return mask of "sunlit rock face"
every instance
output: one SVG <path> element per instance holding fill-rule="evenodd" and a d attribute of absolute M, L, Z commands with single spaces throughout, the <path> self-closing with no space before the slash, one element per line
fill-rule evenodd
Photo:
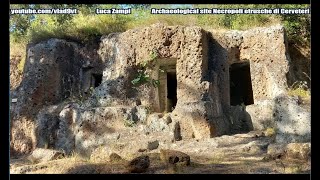
<path fill-rule="evenodd" d="M 276 99 L 285 94 L 288 86 L 286 76 L 290 66 L 290 58 L 287 52 L 285 32 L 283 26 L 275 26 L 267 28 L 258 28 L 246 31 L 228 31 L 204 30 L 199 27 L 169 26 L 155 24 L 148 27 L 130 30 L 120 33 L 113 33 L 101 37 L 99 41 L 84 45 L 59 39 L 52 39 L 28 46 L 26 63 L 21 83 L 10 95 L 18 101 L 11 104 L 11 150 L 19 152 L 29 152 L 36 148 L 49 148 L 61 150 L 68 154 L 75 150 L 88 155 L 98 147 L 117 140 L 122 136 L 120 132 L 133 129 L 139 125 L 144 133 L 166 133 L 168 138 L 173 138 L 172 141 L 191 138 L 209 138 L 227 134 L 244 133 L 252 130 L 278 126 L 282 129 L 286 129 L 288 118 L 280 123 L 276 121 L 279 114 L 274 112 L 281 106 Z M 152 66 L 149 70 L 149 79 L 158 80 L 157 86 L 147 85 L 136 86 L 131 82 L 138 77 L 141 67 L 146 61 L 152 61 Z M 278 139 L 288 136 L 278 134 Z M 289 110 L 298 109 L 290 105 Z M 299 113 L 304 117 L 309 118 L 309 116 Z M 303 129 L 308 131 L 309 125 Z"/>

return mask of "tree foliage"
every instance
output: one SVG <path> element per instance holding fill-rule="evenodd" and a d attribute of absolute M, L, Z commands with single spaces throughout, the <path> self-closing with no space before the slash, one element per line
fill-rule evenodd
<path fill-rule="evenodd" d="M 77 8 L 80 13 L 76 15 L 70 14 L 49 14 L 19 15 L 10 15 L 10 37 L 12 42 L 36 42 L 54 37 L 61 38 L 66 38 L 71 37 L 85 41 L 101 35 L 113 32 L 120 32 L 129 29 L 143 26 L 158 22 L 165 23 L 169 25 L 197 25 L 206 28 L 214 28 L 235 29 L 244 30 L 253 27 L 270 25 L 274 23 L 281 23 L 285 26 L 289 38 L 293 41 L 306 42 L 310 42 L 310 27 L 311 21 L 309 13 L 305 15 L 297 14 L 280 15 L 257 14 L 230 14 L 208 15 L 150 15 L 150 7 L 158 8 L 164 5 L 139 4 L 68 4 L 15 4 L 10 6 L 11 9 L 24 8 Z M 215 5 L 217 4 L 205 5 L 190 4 L 188 5 L 174 5 L 174 7 L 185 8 L 253 8 L 257 9 L 262 8 L 305 8 L 310 6 L 307 4 L 302 5 L 296 4 L 248 4 L 244 5 L 238 4 L 223 4 Z M 95 15 L 95 8 L 132 8 L 132 14 L 128 15 Z M 165 7 L 172 6 L 167 4 Z"/>

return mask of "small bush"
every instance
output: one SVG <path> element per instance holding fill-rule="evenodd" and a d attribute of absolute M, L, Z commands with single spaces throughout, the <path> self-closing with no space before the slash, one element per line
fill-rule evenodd
<path fill-rule="evenodd" d="M 274 136 L 276 133 L 276 129 L 274 128 L 267 128 L 265 131 L 265 135 L 269 137 Z"/>
<path fill-rule="evenodd" d="M 308 89 L 307 82 L 305 81 L 298 81 L 296 82 L 290 87 L 288 91 L 288 95 L 293 96 L 300 96 L 302 98 L 310 98 L 310 89 Z"/>
<path fill-rule="evenodd" d="M 21 59 L 18 65 L 18 71 L 22 73 L 23 72 L 26 58 L 26 43 L 24 42 L 20 42 L 18 43 L 14 41 L 16 40 L 11 40 L 14 42 L 10 42 L 10 58 L 14 56 L 20 56 L 21 58 Z"/>
<path fill-rule="evenodd" d="M 299 88 L 295 89 L 293 89 L 289 90 L 288 94 L 291 96 L 300 96 L 302 98 L 309 98 L 310 96 L 310 92 L 307 90 Z"/>

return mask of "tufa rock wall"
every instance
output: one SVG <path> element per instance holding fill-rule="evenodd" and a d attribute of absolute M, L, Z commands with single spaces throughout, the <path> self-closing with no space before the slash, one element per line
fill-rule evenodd
<path fill-rule="evenodd" d="M 118 101 L 129 99 L 131 98 L 156 111 L 159 110 L 158 88 L 143 87 L 138 92 L 133 90 L 131 81 L 136 73 L 138 64 L 149 59 L 152 52 L 156 51 L 159 65 L 164 64 L 171 59 L 176 59 L 177 89 L 177 104 L 173 112 L 173 119 L 181 121 L 183 134 L 189 137 L 195 136 L 200 138 L 203 137 L 211 137 L 216 135 L 218 131 L 212 129 L 214 121 L 209 118 L 219 116 L 222 114 L 219 109 L 215 113 L 215 110 L 211 111 L 213 106 L 221 103 L 217 102 L 217 98 L 210 98 L 213 93 L 209 94 L 209 89 L 215 86 L 208 75 L 208 44 L 207 33 L 199 27 L 185 27 L 177 26 L 167 27 L 159 24 L 141 29 L 130 30 L 120 34 L 111 34 L 106 37 L 102 37 L 99 51 L 102 60 L 107 62 L 107 68 L 105 68 L 103 76 L 105 82 L 100 89 L 104 92 L 98 92 L 99 96 L 99 101 L 101 105 L 113 103 L 113 105 Z M 114 80 L 118 80 L 113 87 L 118 90 L 112 90 L 111 84 Z M 197 107 L 190 110 L 191 105 Z M 109 89 L 109 93 L 104 90 Z"/>
<path fill-rule="evenodd" d="M 29 45 L 23 79 L 20 85 L 12 94 L 12 98 L 18 98 L 17 102 L 11 104 L 11 150 L 19 152 L 30 152 L 34 147 L 64 150 L 67 155 L 74 150 L 88 155 L 98 147 L 121 137 L 115 133 L 127 130 L 138 124 L 145 126 L 156 127 L 157 119 L 147 122 L 148 117 L 152 117 L 151 113 L 163 113 L 172 125 L 164 125 L 165 129 L 171 131 L 173 140 L 179 140 L 183 138 L 206 138 L 229 134 L 247 132 L 258 127 L 263 121 L 261 116 L 256 116 L 257 109 L 255 105 L 264 100 L 271 100 L 286 92 L 287 85 L 286 76 L 290 62 L 286 50 L 286 41 L 283 27 L 279 26 L 267 28 L 259 28 L 247 31 L 205 31 L 199 27 L 167 26 L 157 24 L 139 29 L 134 29 L 121 33 L 114 33 L 101 37 L 100 41 L 85 46 L 72 42 L 56 39 L 51 39 L 35 45 Z M 152 68 L 151 77 L 155 79 L 162 77 L 160 69 L 164 67 L 176 74 L 176 104 L 170 114 L 163 111 L 164 103 L 171 105 L 165 94 L 167 85 L 165 81 L 158 87 L 144 85 L 134 88 L 131 82 L 137 75 L 139 68 L 139 64 L 151 59 L 152 54 L 157 55 L 152 59 L 156 62 Z M 231 65 L 246 62 L 249 70 L 250 91 L 252 99 L 243 104 L 232 105 L 233 98 L 229 92 L 240 92 L 240 89 L 232 88 L 230 81 Z M 22 119 L 27 120 L 26 126 L 22 125 Z M 18 132 L 25 133 L 23 137 Z M 270 112 L 265 115 L 269 117 Z M 271 123 L 274 119 L 270 118 Z"/>
<path fill-rule="evenodd" d="M 83 93 L 83 80 L 81 71 L 91 63 L 97 72 L 101 66 L 97 65 L 99 59 L 96 58 L 97 54 L 93 47 L 82 47 L 78 44 L 57 39 L 50 39 L 50 40 L 40 43 L 34 45 L 30 44 L 27 48 L 27 56 L 22 81 L 11 93 L 11 99 L 17 98 L 17 102 L 12 102 L 10 109 L 10 125 L 11 123 L 10 132 L 10 141 L 13 148 L 11 152 L 22 152 L 27 153 L 36 146 L 37 137 L 35 137 L 36 123 L 37 116 L 40 111 L 48 106 L 60 103 L 72 96 L 78 96 Z M 21 146 L 26 146 L 27 144 L 28 148 L 23 148 L 23 151 L 19 150 Z"/>
<path fill-rule="evenodd" d="M 212 30 L 213 38 L 225 49 L 228 63 L 230 65 L 247 61 L 250 63 L 250 71 L 254 101 L 258 101 L 266 99 L 272 99 L 286 92 L 288 85 L 286 76 L 289 71 L 290 58 L 287 49 L 287 42 L 285 34 L 285 30 L 283 26 L 273 26 L 269 28 L 257 28 L 245 31 L 235 31 L 237 30 L 223 32 L 215 30 Z"/>

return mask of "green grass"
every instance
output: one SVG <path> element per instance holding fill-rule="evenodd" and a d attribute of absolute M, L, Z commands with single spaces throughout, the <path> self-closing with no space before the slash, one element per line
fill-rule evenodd
<path fill-rule="evenodd" d="M 115 17 L 105 16 L 98 16 L 93 14 L 87 15 L 80 14 L 75 16 L 72 20 L 67 23 L 61 24 L 57 24 L 54 17 L 48 16 L 43 15 L 43 19 L 47 20 L 46 26 L 41 25 L 41 19 L 40 19 L 33 23 L 31 27 L 26 36 L 27 40 L 28 38 L 30 42 L 37 42 L 51 38 L 72 38 L 76 40 L 84 42 L 89 41 L 96 37 L 104 34 L 108 34 L 114 32 L 122 32 L 126 30 L 125 23 L 127 19 L 120 15 Z"/>
<path fill-rule="evenodd" d="M 25 63 L 26 58 L 23 56 L 22 57 L 17 67 L 18 67 L 18 71 L 22 73 L 24 69 Z"/>
<path fill-rule="evenodd" d="M 302 98 L 310 98 L 310 91 L 308 90 L 306 90 L 302 88 L 298 88 L 294 89 L 290 89 L 288 92 L 289 95 L 292 96 L 300 96 Z"/>
<path fill-rule="evenodd" d="M 126 127 L 134 127 L 136 124 L 136 122 L 130 119 L 126 119 L 124 118 L 123 120 L 125 128 Z"/>
<path fill-rule="evenodd" d="M 274 128 L 270 128 L 272 127 L 268 128 L 265 130 L 265 135 L 268 137 L 274 136 L 276 133 L 276 129 Z"/>
<path fill-rule="evenodd" d="M 84 6 L 77 15 L 47 15 L 45 14 L 37 15 L 33 21 L 28 20 L 28 16 L 16 15 L 10 17 L 10 24 L 14 24 L 22 26 L 23 31 L 13 31 L 10 35 L 10 55 L 21 55 L 25 58 L 25 49 L 27 43 L 37 43 L 52 38 L 61 38 L 85 43 L 101 36 L 116 32 L 123 32 L 130 29 L 145 27 L 155 23 L 161 23 L 167 25 L 199 26 L 206 30 L 211 29 L 225 29 L 246 30 L 255 27 L 264 27 L 276 24 L 283 24 L 286 28 L 289 39 L 296 41 L 302 41 L 309 42 L 310 34 L 309 30 L 310 20 L 309 15 L 282 16 L 280 15 L 253 14 L 248 15 L 242 14 L 237 14 L 233 15 L 227 14 L 205 15 L 150 15 L 150 9 L 133 9 L 133 13 L 129 15 L 97 15 L 93 12 L 90 13 Z M 194 5 L 194 7 L 201 8 L 271 8 L 280 6 L 285 8 L 306 7 L 309 5 L 273 5 L 269 4 L 259 5 L 243 5 Z M 162 5 L 151 5 L 158 8 Z M 19 69 L 23 69 L 23 61 Z M 112 5 L 105 5 L 110 8 Z"/>
<path fill-rule="evenodd" d="M 62 38 L 67 36 L 76 37 L 82 40 L 87 40 L 88 37 L 111 33 L 112 32 L 122 32 L 129 29 L 143 27 L 156 23 L 162 23 L 168 25 L 199 26 L 203 27 L 245 30 L 246 29 L 259 26 L 268 26 L 272 24 L 277 24 L 281 22 L 287 27 L 289 31 L 296 31 L 300 28 L 299 24 L 308 25 L 307 17 L 301 16 L 296 16 L 292 18 L 291 16 L 270 15 L 262 14 L 252 14 L 248 15 L 244 14 L 236 14 L 232 15 L 228 14 L 221 14 L 211 15 L 207 14 L 195 15 L 182 15 L 178 14 L 174 15 L 163 14 L 155 15 L 150 14 L 150 9 L 133 9 L 131 15 L 97 15 L 93 12 L 89 13 L 85 11 L 89 10 L 85 8 L 81 10 L 79 14 L 70 16 L 48 15 L 45 14 L 39 15 L 32 21 L 28 21 L 28 17 L 15 15 L 10 20 L 11 23 L 16 23 L 18 22 L 26 24 L 24 28 L 24 32 L 16 32 L 14 36 L 25 36 L 26 39 L 31 42 L 37 42 L 52 37 Z M 296 6 L 301 8 L 309 6 L 307 5 L 243 5 L 194 5 L 194 8 L 268 8 L 281 7 L 292 8 Z M 161 5 L 151 5 L 154 7 L 160 8 Z"/>
<path fill-rule="evenodd" d="M 289 174 L 294 174 L 301 173 L 303 170 L 304 169 L 300 166 L 294 166 L 290 167 L 286 167 L 284 171 L 284 173 Z"/>
<path fill-rule="evenodd" d="M 288 91 L 288 95 L 293 96 L 300 96 L 302 98 L 306 99 L 310 98 L 310 90 L 307 86 L 307 82 L 303 81 L 298 81 L 296 82 L 290 87 Z M 310 78 L 309 80 L 311 80 Z"/>
<path fill-rule="evenodd" d="M 10 43 L 10 57 L 19 56 L 20 58 L 21 56 L 20 61 L 18 64 L 18 71 L 22 73 L 24 69 L 25 62 L 26 56 L 26 44 L 27 44 L 26 42 L 21 40 L 21 42 L 16 42 L 12 40 Z"/>

